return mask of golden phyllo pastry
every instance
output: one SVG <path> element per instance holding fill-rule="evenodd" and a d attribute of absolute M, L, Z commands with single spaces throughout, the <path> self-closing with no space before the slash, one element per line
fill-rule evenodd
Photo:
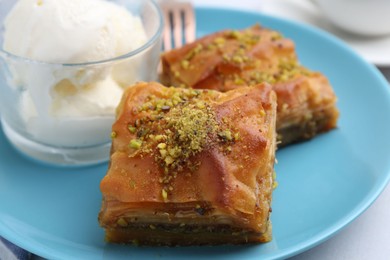
<path fill-rule="evenodd" d="M 338 119 L 338 111 L 335 106 L 336 96 L 326 77 L 320 73 L 311 71 L 299 64 L 293 41 L 284 37 L 278 32 L 257 25 L 240 31 L 230 30 L 215 33 L 202 38 L 181 48 L 165 53 L 162 57 L 162 63 L 163 67 L 162 80 L 165 84 L 181 87 L 188 87 L 196 89 L 211 89 L 218 90 L 223 92 L 249 85 L 254 85 L 264 82 L 272 84 L 278 100 L 277 115 L 277 127 L 278 138 L 282 145 L 310 138 L 321 132 L 327 131 L 335 127 Z"/>
<path fill-rule="evenodd" d="M 265 84 L 233 90 L 225 93 L 208 90 L 199 90 L 165 87 L 157 83 L 139 83 L 126 90 L 117 112 L 117 118 L 112 129 L 112 148 L 109 169 L 100 186 L 103 194 L 103 202 L 99 218 L 100 224 L 106 231 L 106 241 L 118 243 L 134 243 L 156 245 L 209 245 L 230 243 L 235 244 L 251 242 L 268 242 L 271 238 L 270 214 L 271 210 L 271 196 L 273 188 L 275 146 L 276 96 L 271 86 Z"/>

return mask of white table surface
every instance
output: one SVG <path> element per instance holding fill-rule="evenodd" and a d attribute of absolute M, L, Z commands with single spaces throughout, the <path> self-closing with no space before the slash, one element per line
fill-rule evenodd
<path fill-rule="evenodd" d="M 291 258 L 295 260 L 311 259 L 320 260 L 337 260 L 342 259 L 365 260 L 369 259 L 382 260 L 386 260 L 390 259 L 390 184 L 387 187 L 375 202 L 361 215 L 349 225 L 324 243 L 296 256 Z M 299 5 L 300 10 L 315 8 L 306 0 L 207 0 L 192 0 L 196 6 L 211 6 L 249 10 L 296 20 L 308 23 L 324 18 L 316 17 L 312 14 L 320 15 L 320 12 L 310 12 L 310 18 L 305 12 L 297 13 L 295 9 L 291 9 L 292 5 Z M 389 81 L 390 79 L 390 68 L 380 68 Z M 295 11 L 289 14 L 289 9 Z"/>

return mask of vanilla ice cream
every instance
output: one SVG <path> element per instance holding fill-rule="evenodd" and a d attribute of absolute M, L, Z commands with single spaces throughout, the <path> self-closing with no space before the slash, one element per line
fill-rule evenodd
<path fill-rule="evenodd" d="M 145 73 L 139 71 L 142 59 L 101 62 L 115 58 L 133 51 L 146 43 L 147 37 L 140 17 L 135 16 L 123 7 L 105 0 L 18 0 L 4 21 L 4 36 L 3 49 L 11 54 L 40 62 L 30 63 L 9 60 L 8 66 L 12 76 L 8 81 L 9 85 L 23 92 L 19 99 L 20 112 L 28 133 L 32 135 L 36 140 L 45 144 L 68 147 L 72 147 L 94 145 L 108 141 L 116 107 L 120 101 L 124 88 L 138 79 L 136 73 Z"/>
<path fill-rule="evenodd" d="M 3 48 L 10 53 L 23 57 L 35 60 L 52 63 L 79 63 L 99 61 L 116 57 L 135 49 L 145 43 L 146 37 L 140 18 L 134 16 L 124 8 L 106 0 L 19 0 L 8 15 L 5 22 L 4 44 Z"/>

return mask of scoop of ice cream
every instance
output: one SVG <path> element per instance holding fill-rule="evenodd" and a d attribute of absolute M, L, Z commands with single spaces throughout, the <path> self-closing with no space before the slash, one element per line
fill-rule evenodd
<path fill-rule="evenodd" d="M 20 115 L 28 132 L 39 142 L 61 146 L 92 145 L 107 142 L 117 106 L 123 93 L 123 88 L 129 86 L 146 73 L 142 68 L 147 67 L 148 59 L 155 51 L 141 55 L 131 59 L 120 59 L 110 62 L 99 62 L 123 55 L 140 47 L 148 40 L 140 16 L 135 16 L 124 7 L 106 0 L 19 0 L 14 6 L 5 19 L 3 49 L 8 52 L 17 56 L 41 62 L 27 62 L 22 59 L 6 58 L 9 71 L 12 76 L 8 80 L 9 85 L 23 93 L 19 99 Z M 92 62 L 93 64 L 82 64 Z"/>
<path fill-rule="evenodd" d="M 98 61 L 113 58 L 124 54 L 138 47 L 144 43 L 146 37 L 139 17 L 135 17 L 124 8 L 108 1 L 100 0 L 19 0 L 8 15 L 4 23 L 5 27 L 3 48 L 12 54 L 35 60 L 53 63 L 80 63 Z"/>
<path fill-rule="evenodd" d="M 3 49 L 12 54 L 29 59 L 50 63 L 68 64 L 93 62 L 111 59 L 125 54 L 141 46 L 146 42 L 146 35 L 140 17 L 135 16 L 121 6 L 105 0 L 19 0 L 7 16 L 4 23 L 4 38 Z M 135 64 L 127 62 L 119 62 L 112 66 L 85 66 L 60 69 L 54 67 L 51 75 L 46 75 L 52 84 L 51 93 L 55 95 L 56 84 L 66 79 L 70 81 L 80 91 L 85 88 L 112 76 L 117 79 L 115 82 L 123 86 L 132 83 L 132 78 L 121 74 L 127 74 Z M 34 91 L 42 91 L 42 86 L 32 86 L 31 82 L 37 80 L 30 78 L 41 76 L 41 69 L 33 65 L 27 66 L 23 63 L 16 62 L 10 69 L 14 76 L 14 85 L 19 86 L 31 85 L 32 88 L 41 88 Z M 89 99 L 85 103 L 95 102 Z M 75 97 L 79 93 L 72 93 Z M 117 102 L 109 107 L 115 106 Z M 123 82 L 123 78 L 128 82 Z M 110 95 L 110 91 L 105 94 Z"/>
<path fill-rule="evenodd" d="M 107 116 L 111 116 L 115 110 L 122 95 L 123 90 L 110 76 L 104 80 L 96 82 L 92 85 L 86 85 L 80 89 L 76 89 L 74 85 L 68 80 L 64 80 L 57 84 L 52 93 L 53 101 L 51 108 L 51 113 L 61 117 L 66 117 L 70 114 L 75 117 L 83 117 L 84 115 Z"/>

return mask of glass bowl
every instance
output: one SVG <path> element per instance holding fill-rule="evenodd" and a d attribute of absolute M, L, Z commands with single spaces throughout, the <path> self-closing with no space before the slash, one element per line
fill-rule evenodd
<path fill-rule="evenodd" d="M 115 109 L 120 100 L 123 90 L 138 81 L 149 81 L 157 79 L 157 68 L 160 56 L 163 21 L 161 12 L 157 4 L 151 0 L 123 0 L 109 1 L 123 6 L 135 16 L 139 16 L 146 35 L 145 44 L 121 56 L 91 62 L 79 63 L 57 63 L 40 61 L 18 56 L 8 52 L 3 48 L 5 27 L 4 22 L 7 15 L 15 4 L 15 0 L 3 0 L 0 6 L 0 102 L 1 125 L 7 138 L 14 147 L 30 158 L 43 162 L 56 165 L 89 165 L 107 161 L 110 153 L 111 139 L 111 126 L 115 119 Z M 29 41 L 20 34 L 20 41 Z"/>

